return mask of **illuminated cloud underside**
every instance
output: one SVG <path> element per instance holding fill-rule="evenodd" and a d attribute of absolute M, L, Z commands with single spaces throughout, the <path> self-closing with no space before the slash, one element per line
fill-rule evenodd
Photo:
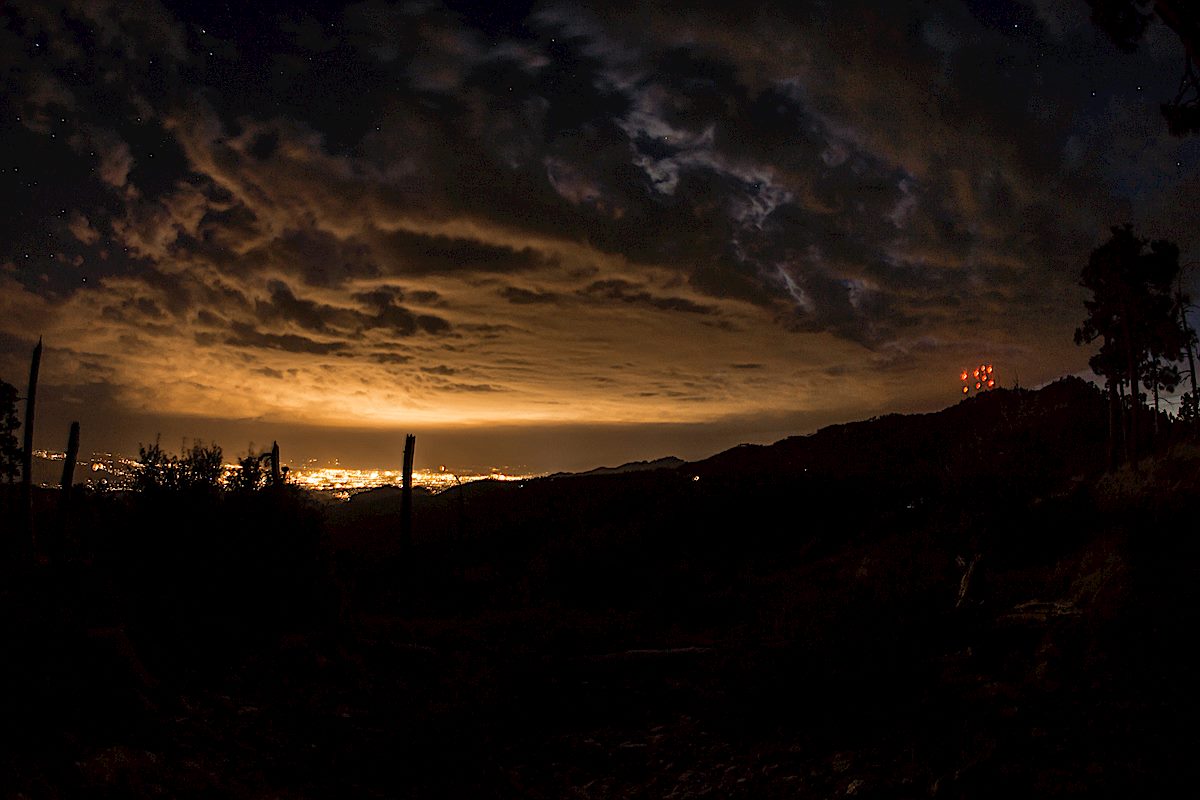
<path fill-rule="evenodd" d="M 1168 225 L 1172 199 L 1192 191 L 1192 165 L 1122 82 L 1167 83 L 1174 54 L 1161 36 L 1130 60 L 1104 49 L 1081 8 L 1040 1 L 1014 22 L 977 17 L 965 8 L 744 9 L 734 16 L 699 10 L 643 15 L 632 34 L 626 11 L 550 3 L 509 21 L 485 23 L 441 9 L 368 0 L 319 18 L 305 13 L 221 21 L 147 3 L 136 15 L 119 3 L 13 3 L 4 9 L 0 66 L 15 125 L 4 178 L 26 199 L 0 256 L 0 366 L 13 381 L 37 332 L 47 339 L 46 378 L 67 408 L 349 426 L 699 422 L 785 413 L 848 417 L 952 402 L 960 365 L 992 357 L 1029 383 L 1081 369 L 1087 358 L 1069 341 L 1078 313 L 1077 264 L 1107 226 L 1141 209 Z"/>

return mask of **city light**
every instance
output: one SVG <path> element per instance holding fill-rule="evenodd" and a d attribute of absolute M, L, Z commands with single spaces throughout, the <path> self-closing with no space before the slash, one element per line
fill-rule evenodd
<path fill-rule="evenodd" d="M 356 469 L 339 466 L 322 467 L 310 462 L 304 465 L 291 467 L 287 474 L 287 482 L 308 490 L 330 493 L 344 500 L 356 492 L 387 486 L 400 486 L 403 479 L 402 469 Z M 132 489 L 138 461 L 110 453 L 94 453 L 88 460 L 81 459 L 80 464 L 84 471 L 79 482 L 97 489 Z M 535 474 L 507 471 L 507 468 L 494 468 L 485 472 L 467 471 L 456 472 L 445 466 L 436 470 L 418 469 L 413 470 L 413 484 L 435 493 L 443 491 L 456 485 L 483 480 L 506 481 L 521 481 L 539 476 Z M 66 457 L 60 452 L 37 450 L 34 455 L 39 461 L 60 462 Z M 224 484 L 240 468 L 235 464 L 225 464 L 221 480 Z M 42 481 L 43 486 L 57 485 Z"/>
<path fill-rule="evenodd" d="M 964 396 L 970 393 L 973 385 L 974 390 L 980 392 L 995 388 L 996 384 L 993 364 L 983 363 L 969 370 L 962 370 L 959 375 L 962 383 L 961 392 Z"/>

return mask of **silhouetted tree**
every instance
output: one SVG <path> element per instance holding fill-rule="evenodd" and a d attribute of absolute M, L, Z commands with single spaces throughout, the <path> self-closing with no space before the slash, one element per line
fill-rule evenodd
<path fill-rule="evenodd" d="M 1147 367 L 1143 380 L 1144 387 L 1152 392 L 1154 404 L 1154 427 L 1153 432 L 1156 442 L 1159 432 L 1160 392 L 1173 392 L 1183 378 L 1177 365 L 1153 360 Z"/>
<path fill-rule="evenodd" d="M 1092 9 L 1092 21 L 1124 52 L 1134 52 L 1154 17 L 1158 17 L 1180 40 L 1184 49 L 1184 69 L 1176 97 L 1160 106 L 1171 135 L 1182 136 L 1200 132 L 1200 79 L 1197 74 L 1200 63 L 1200 9 L 1190 0 L 1087 0 Z"/>
<path fill-rule="evenodd" d="M 1076 344 L 1085 344 L 1102 338 L 1101 350 L 1088 362 L 1093 370 L 1106 378 L 1111 407 L 1124 406 L 1118 401 L 1126 387 L 1129 391 L 1129 407 L 1124 428 L 1126 457 L 1135 464 L 1138 454 L 1142 377 L 1158 364 L 1175 362 L 1181 357 L 1185 336 L 1180 324 L 1172 288 L 1179 271 L 1179 247 L 1165 240 L 1152 241 L 1135 236 L 1130 225 L 1112 228 L 1111 238 L 1092 252 L 1081 274 L 1081 285 L 1091 291 L 1091 298 L 1084 302 L 1089 315 L 1075 333 Z"/>
<path fill-rule="evenodd" d="M 1180 397 L 1179 418 L 1194 426 L 1200 417 L 1200 407 L 1198 407 L 1198 396 L 1194 393 L 1190 392 L 1186 392 Z"/>
<path fill-rule="evenodd" d="M 181 458 L 164 452 L 157 436 L 154 444 L 148 447 L 140 445 L 135 478 L 135 488 L 143 492 L 180 491 L 185 490 L 194 491 L 218 488 L 223 469 L 222 449 L 214 443 L 204 447 L 198 440 Z"/>
<path fill-rule="evenodd" d="M 180 461 L 183 488 L 197 490 L 217 488 L 220 484 L 223 471 L 223 455 L 221 447 L 214 442 L 206 446 L 195 440 L 190 450 L 185 453 Z"/>
<path fill-rule="evenodd" d="M 1195 349 L 1197 342 L 1197 337 L 1187 320 L 1187 312 L 1193 307 L 1189 296 L 1182 291 L 1183 278 L 1182 269 L 1176 283 L 1176 308 L 1179 324 L 1184 336 L 1184 347 L 1187 359 L 1187 375 L 1190 385 L 1190 392 L 1185 393 L 1181 399 L 1179 417 L 1190 423 L 1195 423 L 1198 415 L 1197 400 L 1200 396 L 1197 386 L 1197 377 L 1195 363 Z"/>
<path fill-rule="evenodd" d="M 1106 377 L 1105 389 L 1108 400 L 1108 457 L 1109 467 L 1115 469 L 1119 462 L 1119 453 L 1123 450 L 1126 437 L 1120 376 L 1122 375 L 1121 363 L 1115 341 L 1111 341 L 1106 338 L 1099 351 L 1089 359 L 1089 366 L 1095 374 Z M 1075 335 L 1076 344 L 1082 344 L 1084 340 L 1078 328 Z"/>
<path fill-rule="evenodd" d="M 178 459 L 161 448 L 159 436 L 151 446 L 139 445 L 139 454 L 135 471 L 135 487 L 138 491 L 146 493 L 167 490 L 176 490 L 180 487 Z"/>
<path fill-rule="evenodd" d="M 17 399 L 17 388 L 0 379 L 0 478 L 11 484 L 20 473 L 22 455 L 15 433 L 20 424 L 16 409 Z"/>
<path fill-rule="evenodd" d="M 268 453 L 254 454 L 252 447 L 246 456 L 239 459 L 237 468 L 229 478 L 228 487 L 231 491 L 242 493 L 258 491 L 267 485 L 271 474 L 264 463 L 269 457 Z"/>

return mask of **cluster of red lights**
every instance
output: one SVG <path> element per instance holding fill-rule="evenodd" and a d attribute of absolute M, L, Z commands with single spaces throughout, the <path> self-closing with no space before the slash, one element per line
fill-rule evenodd
<path fill-rule="evenodd" d="M 974 389 L 978 391 L 983 391 L 995 387 L 995 380 L 993 376 L 993 366 L 990 364 L 981 364 L 969 372 L 966 370 L 962 371 L 960 378 L 963 383 L 962 390 L 962 394 L 968 394 L 971 389 L 971 384 L 974 383 Z"/>

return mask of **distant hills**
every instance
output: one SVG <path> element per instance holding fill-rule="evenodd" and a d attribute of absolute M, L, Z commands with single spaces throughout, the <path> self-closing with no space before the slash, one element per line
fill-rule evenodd
<path fill-rule="evenodd" d="M 630 462 L 614 467 L 599 467 L 586 471 L 573 473 L 569 472 L 554 473 L 546 477 L 554 478 L 572 476 L 591 476 L 619 474 L 650 471 L 664 469 L 674 469 L 689 463 L 673 455 L 652 460 L 636 461 Z"/>
<path fill-rule="evenodd" d="M 857 477 L 890 475 L 898 479 L 935 478 L 987 474 L 1063 476 L 1103 465 L 1107 432 L 1107 408 L 1104 396 L 1094 385 L 1074 376 L 1063 378 L 1039 390 L 1001 388 L 975 395 L 940 411 L 921 414 L 890 414 L 861 421 L 828 426 L 811 434 L 792 436 L 769 445 L 742 444 L 692 463 L 672 456 L 573 473 L 555 473 L 545 477 L 553 479 L 594 477 L 686 468 L 693 476 L 794 474 Z"/>
<path fill-rule="evenodd" d="M 1099 388 L 1077 377 L 1066 377 L 1039 390 L 998 389 L 965 398 L 961 402 L 937 412 L 910 415 L 892 414 L 857 422 L 829 426 L 809 435 L 789 437 L 771 445 L 741 445 L 690 465 L 701 477 L 721 474 L 806 473 L 840 477 L 890 476 L 894 480 L 951 479 L 988 474 L 1017 480 L 1061 478 L 1104 465 L 1107 431 L 1107 405 Z"/>
<path fill-rule="evenodd" d="M 470 538 L 513 544 L 514 539 L 562 540 L 578 536 L 640 541 L 695 532 L 718 536 L 753 530 L 756 536 L 787 537 L 797 524 L 822 528 L 859 524 L 919 508 L 964 502 L 967 497 L 988 497 L 998 513 L 1007 505 L 1019 505 L 1054 492 L 1074 478 L 1099 474 L 1106 463 L 1107 411 L 1104 395 L 1094 386 L 1078 378 L 1066 378 L 1039 390 L 998 389 L 971 397 L 938 412 L 908 415 L 894 414 L 858 422 L 829 426 L 809 435 L 789 437 L 770 445 L 741 445 L 692 463 L 672 457 L 516 482 L 478 481 L 415 499 L 414 531 L 424 541 Z M 334 540 L 342 547 L 377 552 L 394 549 L 399 492 L 376 489 L 333 509 Z"/>

